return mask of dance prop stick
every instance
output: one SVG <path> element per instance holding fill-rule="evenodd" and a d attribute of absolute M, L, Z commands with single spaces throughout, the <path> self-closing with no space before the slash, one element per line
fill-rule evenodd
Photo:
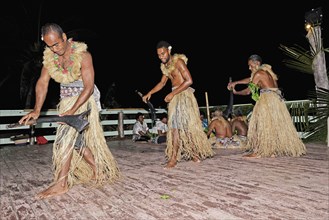
<path fill-rule="evenodd" d="M 223 116 L 227 119 L 231 117 L 229 116 L 232 116 L 233 110 L 234 97 L 233 90 L 230 90 L 229 98 L 229 102 L 226 108 L 223 112 Z M 232 82 L 232 77 L 229 77 L 229 82 Z"/>
<path fill-rule="evenodd" d="M 147 99 L 147 104 L 149 107 L 149 109 L 151 113 L 152 124 L 154 128 L 156 121 L 156 111 L 152 103 L 148 100 Z M 143 96 L 143 94 L 137 90 L 134 91 L 142 98 Z"/>
<path fill-rule="evenodd" d="M 54 116 L 47 116 L 41 117 L 37 119 L 31 119 L 25 123 L 19 124 L 18 122 L 7 125 L 7 128 L 13 128 L 28 125 L 34 125 L 39 123 L 50 122 L 61 122 L 69 125 L 73 127 L 80 133 L 89 125 L 89 123 L 84 117 L 89 114 L 91 110 L 89 109 L 84 112 L 80 114 L 76 115 Z"/>
<path fill-rule="evenodd" d="M 207 115 L 208 125 L 210 122 L 210 114 L 209 107 L 208 96 L 207 92 L 205 92 L 206 104 Z"/>

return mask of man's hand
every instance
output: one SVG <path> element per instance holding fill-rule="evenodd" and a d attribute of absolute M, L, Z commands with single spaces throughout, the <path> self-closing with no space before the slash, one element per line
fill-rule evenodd
<path fill-rule="evenodd" d="M 25 126 L 27 122 L 31 120 L 29 119 L 35 119 L 35 120 L 39 118 L 40 114 L 40 112 L 36 111 L 31 111 L 31 112 L 24 116 L 19 120 L 19 124 L 24 124 Z"/>
<path fill-rule="evenodd" d="M 58 115 L 61 117 L 68 115 L 74 115 L 74 111 L 71 109 L 61 114 Z M 61 122 L 56 122 L 59 124 L 65 124 L 67 123 Z"/>
<path fill-rule="evenodd" d="M 171 101 L 174 95 L 171 93 L 170 93 L 165 97 L 164 101 L 168 103 Z"/>
<path fill-rule="evenodd" d="M 149 101 L 151 97 L 151 94 L 147 93 L 149 94 L 144 95 L 142 98 L 143 102 L 147 103 L 147 101 Z"/>
<path fill-rule="evenodd" d="M 229 82 L 227 86 L 227 89 L 230 91 L 234 90 L 232 91 L 234 91 L 236 83 L 234 82 Z"/>
<path fill-rule="evenodd" d="M 75 112 L 71 109 L 61 114 L 59 114 L 59 116 L 72 115 L 74 115 Z"/>

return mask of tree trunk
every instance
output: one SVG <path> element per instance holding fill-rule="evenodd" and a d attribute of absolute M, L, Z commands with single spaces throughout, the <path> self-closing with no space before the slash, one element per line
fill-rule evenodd
<path fill-rule="evenodd" d="M 307 34 L 306 37 L 307 37 L 310 44 L 310 48 L 312 53 L 313 53 L 314 57 L 312 65 L 312 68 L 314 72 L 314 76 L 316 87 L 316 88 L 320 88 L 329 89 L 329 85 L 327 72 L 326 65 L 325 54 L 323 50 L 321 32 L 321 28 L 320 26 L 316 26 L 309 29 Z"/>

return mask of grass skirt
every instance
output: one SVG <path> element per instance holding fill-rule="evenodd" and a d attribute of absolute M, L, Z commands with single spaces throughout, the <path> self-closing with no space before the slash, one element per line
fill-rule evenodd
<path fill-rule="evenodd" d="M 248 137 L 246 148 L 251 150 L 259 156 L 263 157 L 278 156 L 300 156 L 306 153 L 305 145 L 299 137 L 296 129 L 294 125 L 290 114 L 285 103 L 275 91 L 271 91 L 269 92 L 261 93 L 259 100 L 255 104 L 249 124 L 247 139 Z"/>
<path fill-rule="evenodd" d="M 106 142 L 100 122 L 99 114 L 96 103 L 92 95 L 87 102 L 82 106 L 78 110 L 75 114 L 79 114 L 91 108 L 91 112 L 87 117 L 90 124 L 83 132 L 82 142 L 82 146 L 80 150 L 84 150 L 86 146 L 90 149 L 94 157 L 97 170 L 96 179 L 95 181 L 90 181 L 93 175 L 93 171 L 89 164 L 84 160 L 77 150 L 74 150 L 74 144 L 79 133 L 71 126 L 59 124 L 56 136 L 53 146 L 53 158 L 54 182 L 59 181 L 59 175 L 63 165 L 62 161 L 69 156 L 70 153 L 73 153 L 70 168 L 68 175 L 68 186 L 71 187 L 76 184 L 83 183 L 89 183 L 94 186 L 100 186 L 104 184 L 113 182 L 120 177 L 120 172 L 116 161 L 112 155 Z M 68 97 L 61 100 L 58 106 L 58 112 L 62 113 L 70 109 L 77 100 L 78 96 L 74 96 L 72 97 Z"/>
<path fill-rule="evenodd" d="M 198 156 L 200 159 L 204 159 L 208 157 L 212 157 L 214 153 L 205 133 L 203 130 L 202 125 L 200 118 L 200 114 L 198 105 L 195 97 L 193 93 L 194 90 L 192 88 L 188 88 L 175 96 L 168 105 L 168 122 L 167 143 L 166 154 L 167 158 L 171 158 L 174 152 L 173 151 L 174 148 L 173 143 L 173 133 L 177 128 L 179 145 L 177 156 L 177 161 L 180 161 L 182 159 L 189 160 L 196 156 Z"/>

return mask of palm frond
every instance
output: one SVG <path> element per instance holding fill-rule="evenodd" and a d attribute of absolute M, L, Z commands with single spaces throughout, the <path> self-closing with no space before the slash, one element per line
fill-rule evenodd
<path fill-rule="evenodd" d="M 313 74 L 312 66 L 313 58 L 314 58 L 311 52 L 305 49 L 298 45 L 293 46 L 295 47 L 290 47 L 280 44 L 279 49 L 283 51 L 285 55 L 291 58 L 292 59 L 284 59 L 283 62 L 288 68 L 294 69 L 300 72 L 309 74 Z"/>
<path fill-rule="evenodd" d="M 328 80 L 328 73 L 326 70 L 326 66 L 324 52 L 329 52 L 329 48 L 324 48 L 322 43 L 321 30 L 321 26 L 315 26 L 308 30 L 307 36 L 309 44 L 309 51 L 297 45 L 293 47 L 288 47 L 280 44 L 279 49 L 283 51 L 285 55 L 291 58 L 283 60 L 283 63 L 288 67 L 303 73 L 313 74 L 315 79 L 316 86 L 316 90 L 309 91 L 310 106 L 307 110 L 309 112 L 300 112 L 301 108 L 294 108 L 292 114 L 293 116 L 298 114 L 298 117 L 292 117 L 298 120 L 297 126 L 297 130 L 301 130 L 308 135 L 304 137 L 306 141 L 324 141 L 327 137 L 327 132 L 328 130 L 326 125 L 329 114 L 329 99 Z M 304 113 L 304 117 L 305 123 L 300 123 L 303 118 L 303 113 Z"/>
<path fill-rule="evenodd" d="M 287 108 L 288 108 L 293 121 L 297 131 L 300 132 L 306 132 L 309 126 L 309 121 L 308 119 L 310 102 L 308 101 L 306 102 L 292 102 L 294 103 L 287 104 Z"/>
<path fill-rule="evenodd" d="M 327 120 L 329 116 L 329 90 L 327 89 L 321 88 L 316 89 L 318 90 L 313 90 L 309 92 L 309 96 L 312 101 L 313 101 L 314 105 L 314 107 L 310 109 L 309 114 L 313 116 L 311 120 L 308 128 L 308 132 L 310 133 L 309 137 L 305 140 L 312 141 L 326 141 L 327 133 Z"/>

